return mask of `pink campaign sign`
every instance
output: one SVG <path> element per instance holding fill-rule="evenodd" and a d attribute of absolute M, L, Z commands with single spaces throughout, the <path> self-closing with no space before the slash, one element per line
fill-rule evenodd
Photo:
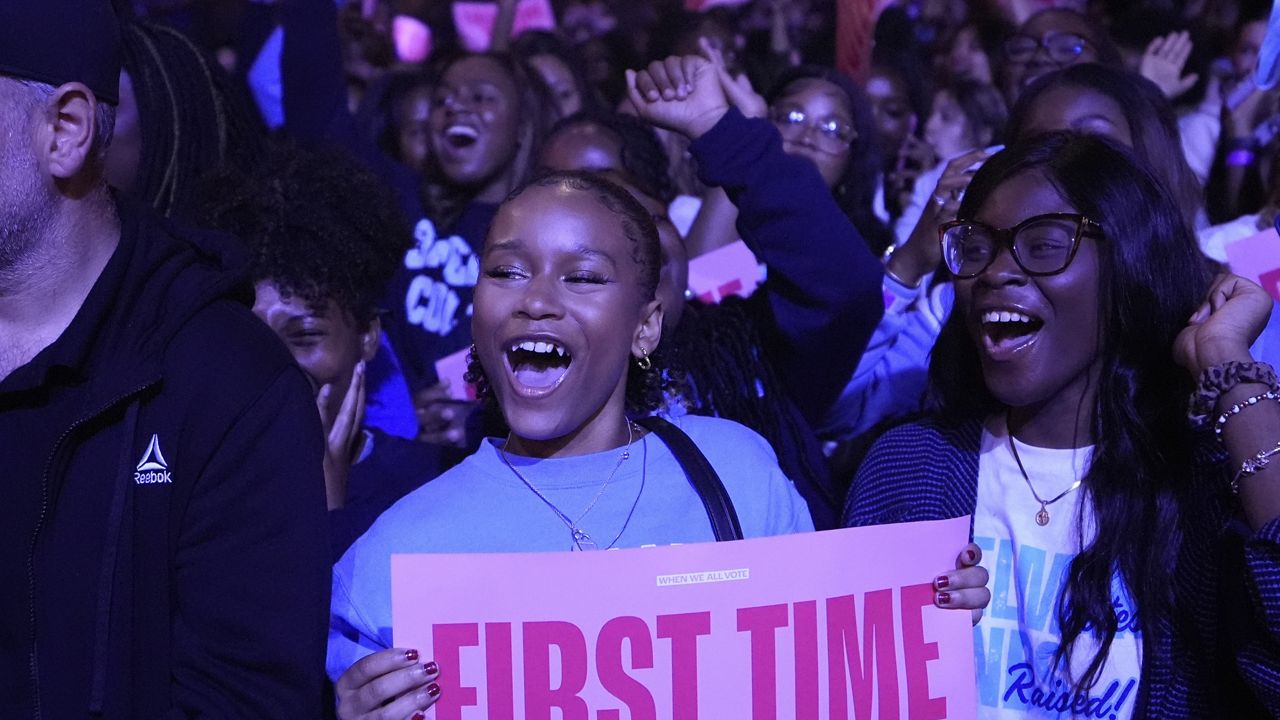
<path fill-rule="evenodd" d="M 730 244 L 695 257 L 689 261 L 687 284 L 696 297 L 705 303 L 718 303 L 732 294 L 748 298 L 760 283 L 760 268 L 758 260 L 741 239 Z"/>
<path fill-rule="evenodd" d="M 690 11 L 699 12 L 706 11 L 718 6 L 735 7 L 747 4 L 750 0 L 685 0 L 685 9 Z"/>
<path fill-rule="evenodd" d="M 951 520 L 850 529 L 743 541 L 585 553 L 393 555 L 391 560 L 393 633 L 396 646 L 420 648 L 440 665 L 442 694 L 435 708 L 436 719 L 541 720 L 658 720 L 910 718 L 975 718 L 977 703 L 970 613 L 933 607 L 930 578 L 952 564 L 968 538 L 969 518 Z"/>
<path fill-rule="evenodd" d="M 435 367 L 439 381 L 448 381 L 449 398 L 458 401 L 473 401 L 477 399 L 475 387 L 465 381 L 469 349 L 465 348 L 436 361 Z"/>
<path fill-rule="evenodd" d="M 483 2 L 457 1 L 452 4 L 454 24 L 464 47 L 470 52 L 484 52 L 489 48 L 494 25 L 498 14 L 497 3 Z M 556 26 L 554 13 L 549 0 L 519 0 L 512 23 L 512 38 L 528 30 L 554 31 Z"/>
<path fill-rule="evenodd" d="M 1270 228 L 1255 235 L 1229 243 L 1225 248 L 1229 266 L 1234 273 L 1259 283 L 1274 299 L 1280 300 L 1280 236 L 1274 228 Z"/>

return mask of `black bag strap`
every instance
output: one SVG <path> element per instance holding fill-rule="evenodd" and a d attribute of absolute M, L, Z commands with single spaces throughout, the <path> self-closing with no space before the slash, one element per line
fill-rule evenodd
<path fill-rule="evenodd" d="M 637 420 L 639 425 L 653 432 L 666 444 L 682 468 L 705 506 L 716 541 L 741 540 L 743 535 L 732 501 L 717 473 L 700 449 L 685 432 L 665 419 L 657 416 L 650 416 Z"/>

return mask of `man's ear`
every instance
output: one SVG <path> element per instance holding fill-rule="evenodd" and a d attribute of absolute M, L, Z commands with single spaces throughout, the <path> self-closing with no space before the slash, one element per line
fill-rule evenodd
<path fill-rule="evenodd" d="M 381 327 L 381 322 L 378 316 L 374 315 L 367 328 L 360 336 L 361 350 L 361 359 L 367 363 L 371 361 L 376 355 L 380 345 Z"/>
<path fill-rule="evenodd" d="M 76 178 L 93 162 L 92 153 L 96 145 L 96 119 L 98 102 L 91 90 L 81 83 L 70 82 L 56 88 L 44 108 L 45 116 L 42 120 L 42 142 L 50 175 L 57 181 L 68 181 Z"/>
<path fill-rule="evenodd" d="M 660 300 L 654 299 L 645 305 L 642 311 L 642 317 L 633 340 L 632 354 L 638 358 L 653 354 L 661 340 L 662 322 L 664 311 Z"/>

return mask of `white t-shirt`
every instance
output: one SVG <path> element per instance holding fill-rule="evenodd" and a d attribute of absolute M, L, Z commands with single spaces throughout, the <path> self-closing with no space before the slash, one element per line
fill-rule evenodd
<path fill-rule="evenodd" d="M 1083 495 L 1078 489 L 1046 507 L 1050 521 L 1042 526 L 1036 522 L 1041 506 L 1032 494 L 1012 452 L 1003 415 L 985 423 L 979 460 L 977 503 L 974 524 L 975 541 L 983 550 L 982 564 L 988 571 L 992 601 L 974 631 L 980 719 L 1007 720 L 1014 718 L 1098 718 L 1104 720 L 1128 720 L 1137 699 L 1140 668 L 1141 635 L 1131 601 L 1117 575 L 1113 591 L 1119 629 L 1096 685 L 1078 695 L 1071 689 L 1071 677 L 1081 677 L 1098 646 L 1087 632 L 1076 641 L 1072 672 L 1049 672 L 1062 636 L 1057 624 L 1057 608 L 1069 563 L 1082 547 L 1077 521 Z M 1027 476 L 1041 498 L 1050 500 L 1074 484 L 1088 470 L 1093 448 L 1049 449 L 1030 446 L 1014 441 Z M 1092 519 L 1087 518 L 1083 529 L 1087 536 L 1093 532 Z"/>

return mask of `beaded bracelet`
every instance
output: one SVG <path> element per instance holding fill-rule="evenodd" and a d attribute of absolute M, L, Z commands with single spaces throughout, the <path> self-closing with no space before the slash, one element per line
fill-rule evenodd
<path fill-rule="evenodd" d="M 1214 431 L 1216 436 L 1220 439 L 1227 420 L 1245 410 L 1265 400 L 1280 400 L 1280 391 L 1270 390 L 1264 393 L 1250 397 L 1234 405 L 1219 416 L 1215 424 Z"/>
<path fill-rule="evenodd" d="M 1233 361 L 1207 368 L 1201 373 L 1197 387 L 1191 397 L 1187 416 L 1193 425 L 1199 427 L 1207 423 L 1219 398 L 1240 383 L 1255 383 L 1264 384 L 1274 391 L 1280 391 L 1275 371 L 1269 364 L 1258 362 L 1237 362 Z"/>
<path fill-rule="evenodd" d="M 1240 468 L 1231 481 L 1230 488 L 1234 494 L 1238 494 L 1240 482 L 1254 475 L 1269 465 L 1271 458 L 1280 453 L 1280 441 L 1272 449 L 1260 451 L 1253 456 L 1243 461 Z"/>

